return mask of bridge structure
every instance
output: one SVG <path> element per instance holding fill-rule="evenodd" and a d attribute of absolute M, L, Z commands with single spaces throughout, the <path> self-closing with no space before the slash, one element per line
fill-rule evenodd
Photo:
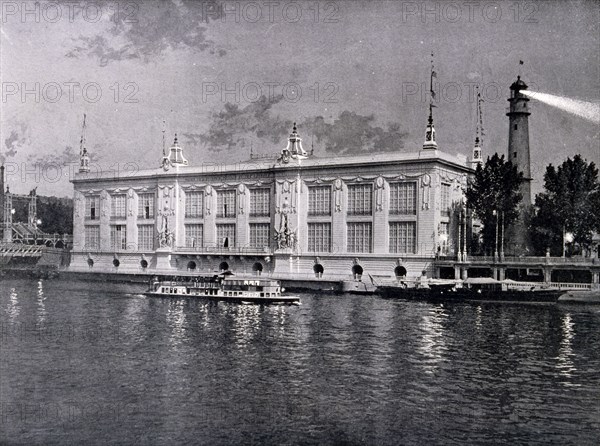
<path fill-rule="evenodd" d="M 437 258 L 434 262 L 434 268 L 437 277 L 441 278 L 466 279 L 470 277 L 490 277 L 500 281 L 508 279 L 526 283 L 562 284 L 566 287 L 577 288 L 578 284 L 582 288 L 600 288 L 600 257 L 558 257 L 544 256 L 536 257 L 468 256 L 460 253 L 458 256 Z"/>
<path fill-rule="evenodd" d="M 17 265 L 29 265 L 58 264 L 62 262 L 63 252 L 72 246 L 72 236 L 65 234 L 47 234 L 38 227 L 41 223 L 37 215 L 37 197 L 36 188 L 32 189 L 28 195 L 23 195 L 11 193 L 8 187 L 4 188 L 4 166 L 0 166 L 0 209 L 1 215 L 0 219 L 2 223 L 0 241 L 0 266 Z M 19 202 L 27 202 L 27 222 L 15 222 L 14 218 L 16 211 L 14 206 Z"/>
<path fill-rule="evenodd" d="M 49 234 L 41 230 L 38 226 L 41 222 L 37 216 L 37 197 L 36 190 L 34 189 L 27 195 L 12 194 L 9 190 L 3 193 L 2 219 L 3 223 L 2 228 L 2 244 L 42 245 L 55 248 L 67 248 L 71 246 L 72 242 L 72 236 L 65 234 Z M 14 205 L 15 201 L 28 201 L 28 217 L 27 222 L 14 222 L 14 216 L 15 212 Z"/>

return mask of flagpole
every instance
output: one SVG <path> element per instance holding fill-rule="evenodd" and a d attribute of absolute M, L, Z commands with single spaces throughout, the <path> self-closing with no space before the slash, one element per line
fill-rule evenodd
<path fill-rule="evenodd" d="M 523 60 L 519 60 L 519 76 L 522 76 L 522 66 L 524 65 L 524 61 Z"/>
<path fill-rule="evenodd" d="M 86 123 L 86 115 L 84 112 L 83 119 L 82 132 L 80 142 L 80 156 L 84 155 L 83 154 L 83 150 L 85 146 L 86 140 L 85 142 Z"/>
<path fill-rule="evenodd" d="M 437 76 L 434 70 L 434 54 L 432 51 L 431 56 L 431 63 L 430 84 L 430 96 L 429 117 L 429 122 L 432 123 L 433 121 L 432 112 L 432 108 L 435 107 L 433 103 L 435 96 L 434 90 L 433 87 L 433 78 Z"/>

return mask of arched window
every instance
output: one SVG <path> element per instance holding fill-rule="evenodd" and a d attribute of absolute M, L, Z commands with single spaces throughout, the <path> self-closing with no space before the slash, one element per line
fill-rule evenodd
<path fill-rule="evenodd" d="M 316 277 L 320 278 L 324 272 L 324 268 L 323 265 L 319 264 L 315 264 L 313 268 L 313 270 L 315 274 Z"/>
<path fill-rule="evenodd" d="M 405 267 L 401 266 L 397 266 L 394 271 L 396 278 L 405 278 L 407 274 L 407 271 Z"/>
<path fill-rule="evenodd" d="M 263 270 L 263 266 L 262 263 L 258 262 L 257 262 L 253 264 L 252 268 L 253 272 L 257 275 L 259 275 L 261 274 Z"/>

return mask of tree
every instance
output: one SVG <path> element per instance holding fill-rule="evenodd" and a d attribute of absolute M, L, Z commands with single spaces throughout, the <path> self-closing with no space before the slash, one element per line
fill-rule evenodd
<path fill-rule="evenodd" d="M 37 195 L 37 212 L 36 219 L 41 220 L 40 230 L 47 233 L 72 234 L 73 226 L 73 204 L 71 199 L 65 198 L 50 197 Z M 13 215 L 13 222 L 27 223 L 29 218 L 29 200 L 13 199 L 13 206 L 15 212 Z"/>
<path fill-rule="evenodd" d="M 497 242 L 499 247 L 503 242 L 501 230 L 496 237 L 498 225 L 502 225 L 506 228 L 516 221 L 519 216 L 518 206 L 522 200 L 522 194 L 518 191 L 523 180 L 523 173 L 518 171 L 517 166 L 505 160 L 503 155 L 495 154 L 486 160 L 485 166 L 478 165 L 476 171 L 465 192 L 468 208 L 474 211 L 475 216 L 480 220 L 483 226 L 481 233 L 484 252 L 495 252 Z"/>
<path fill-rule="evenodd" d="M 42 221 L 40 229 L 47 233 L 72 234 L 73 226 L 73 207 L 72 200 L 68 199 L 62 199 L 54 197 L 38 197 L 37 214 Z"/>
<path fill-rule="evenodd" d="M 590 250 L 594 231 L 600 231 L 600 185 L 598 177 L 598 171 L 593 162 L 588 164 L 579 154 L 572 159 L 568 158 L 556 169 L 551 163 L 547 168 L 544 177 L 544 192 L 537 195 L 535 201 L 536 213 L 532 220 L 530 230 L 532 241 L 537 252 L 542 254 L 549 247 L 553 255 L 562 255 L 565 234 L 570 233 L 573 237 L 573 244 L 586 251 Z"/>

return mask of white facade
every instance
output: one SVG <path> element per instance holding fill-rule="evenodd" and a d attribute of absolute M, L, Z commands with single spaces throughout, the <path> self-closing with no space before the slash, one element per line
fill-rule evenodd
<path fill-rule="evenodd" d="M 438 254 L 456 254 L 458 231 L 452 210 L 461 202 L 468 175 L 473 171 L 468 162 L 437 150 L 422 150 L 412 153 L 385 153 L 347 157 L 325 158 L 308 157 L 301 148 L 297 151 L 283 151 L 280 159 L 250 161 L 231 165 L 204 164 L 196 167 L 162 161 L 164 168 L 142 171 L 119 178 L 87 172 L 79 173 L 74 180 L 74 241 L 71 269 L 135 273 L 194 271 L 209 273 L 229 268 L 237 274 L 270 273 L 312 277 L 347 277 L 360 272 L 376 277 L 419 276 L 424 269 L 432 274 L 432 262 Z"/>

